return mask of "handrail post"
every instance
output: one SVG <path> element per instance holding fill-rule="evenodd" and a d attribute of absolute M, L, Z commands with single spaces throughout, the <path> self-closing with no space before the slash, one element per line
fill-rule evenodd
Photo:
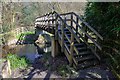
<path fill-rule="evenodd" d="M 55 26 L 56 24 L 55 29 L 55 40 L 58 40 L 58 26 L 57 15 L 55 18 Z"/>
<path fill-rule="evenodd" d="M 84 26 L 82 27 L 85 32 L 87 33 L 87 28 L 83 23 L 82 25 Z M 86 42 L 88 42 L 88 38 L 84 32 L 84 37 Z"/>
<path fill-rule="evenodd" d="M 70 66 L 72 66 L 73 61 L 73 57 L 74 45 L 74 35 L 75 34 L 71 33 L 71 37 L 70 48 Z M 74 28 L 73 23 L 73 14 L 71 14 L 71 30 L 72 28 L 73 26 Z"/>
<path fill-rule="evenodd" d="M 71 32 L 71 39 L 70 52 L 70 65 L 72 66 L 73 61 L 73 57 L 74 47 L 74 36 Z"/>
<path fill-rule="evenodd" d="M 62 43 L 61 50 L 63 53 L 64 51 L 64 33 L 65 35 L 64 31 L 65 25 L 62 21 L 61 31 L 62 33 L 62 40 L 61 45 Z M 66 24 L 66 17 L 64 20 Z"/>
<path fill-rule="evenodd" d="M 54 22 L 54 16 L 53 15 L 55 14 L 52 14 L 52 34 L 54 31 L 54 25 L 55 27 Z"/>
<path fill-rule="evenodd" d="M 96 43 L 98 41 L 98 37 L 96 35 Z M 95 46 L 95 52 L 97 52 L 97 46 Z"/>
<path fill-rule="evenodd" d="M 76 36 L 78 33 L 78 25 L 76 23 Z M 79 19 L 76 15 L 76 21 L 79 25 Z"/>
<path fill-rule="evenodd" d="M 73 18 L 73 14 L 71 14 L 71 30 L 73 26 L 73 20 L 72 22 Z"/>
<path fill-rule="evenodd" d="M 50 17 L 49 15 L 51 14 L 48 14 L 48 26 L 47 24 L 48 28 L 48 31 L 50 31 L 50 27 L 49 29 L 50 25 L 49 27 L 50 23 L 50 19 L 49 21 Z"/>

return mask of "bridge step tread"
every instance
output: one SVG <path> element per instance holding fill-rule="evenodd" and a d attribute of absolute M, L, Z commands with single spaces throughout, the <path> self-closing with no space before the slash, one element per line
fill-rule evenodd
<path fill-rule="evenodd" d="M 85 61 L 82 63 L 77 65 L 76 68 L 77 69 L 83 69 L 95 66 L 95 65 L 99 65 L 99 62 L 94 60 L 91 61 L 87 62 L 89 61 Z"/>
<path fill-rule="evenodd" d="M 87 55 L 89 56 L 86 56 L 82 57 L 84 56 L 78 57 L 76 57 L 75 60 L 79 63 L 80 63 L 84 61 L 92 60 L 97 59 L 92 55 Z"/>
<path fill-rule="evenodd" d="M 74 52 L 73 56 L 76 57 L 85 56 L 86 55 L 90 55 L 92 53 L 89 51 L 84 51 L 82 52 L 78 54 L 77 54 Z"/>

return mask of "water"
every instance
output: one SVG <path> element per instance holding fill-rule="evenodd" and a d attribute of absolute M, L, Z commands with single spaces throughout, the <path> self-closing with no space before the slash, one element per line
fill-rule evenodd
<path fill-rule="evenodd" d="M 5 53 L 9 53 L 8 52 L 17 54 L 19 56 L 26 56 L 31 63 L 33 63 L 35 59 L 36 58 L 42 56 L 39 54 L 45 54 L 43 53 L 51 52 L 51 44 L 50 43 L 48 44 L 44 44 L 46 45 L 43 44 L 37 44 L 39 48 L 39 52 L 38 53 L 38 49 L 34 44 L 30 44 L 16 45 L 11 45 L 6 47 L 7 52 Z M 43 46 L 41 45 L 45 45 Z"/>
<path fill-rule="evenodd" d="M 17 45 L 13 44 L 13 45 L 10 44 L 9 46 L 5 46 L 5 48 L 3 50 L 3 54 L 5 54 L 6 52 L 6 54 L 10 52 L 10 53 L 14 53 L 18 55 L 19 56 L 26 56 L 29 60 L 30 62 L 34 62 L 35 58 L 42 56 L 39 54 L 43 54 L 46 53 L 51 52 L 51 39 L 50 35 L 47 34 L 43 31 L 38 31 L 39 33 L 33 36 L 34 35 L 30 35 L 28 38 L 26 37 L 27 38 L 26 41 L 27 44 Z M 36 35 L 39 35 L 38 41 L 39 42 L 35 44 L 33 41 L 33 44 L 29 44 L 28 42 L 33 39 Z M 14 40 L 13 42 L 15 42 Z"/>
<path fill-rule="evenodd" d="M 33 45 L 35 44 L 28 44 L 24 45 L 19 45 L 18 44 L 17 49 L 20 49 L 18 50 L 17 55 L 22 56 L 26 56 L 29 60 L 30 62 L 34 62 L 37 52 L 37 50 L 35 46 Z M 19 48 L 19 47 L 20 47 L 21 48 Z"/>

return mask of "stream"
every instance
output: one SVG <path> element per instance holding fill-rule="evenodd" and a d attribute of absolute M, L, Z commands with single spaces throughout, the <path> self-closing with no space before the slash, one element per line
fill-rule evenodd
<path fill-rule="evenodd" d="M 10 53 L 14 53 L 18 55 L 19 56 L 25 56 L 32 64 L 34 62 L 35 58 L 41 57 L 42 55 L 42 54 L 46 53 L 51 52 L 51 39 L 49 35 L 44 34 L 44 35 L 41 36 L 44 38 L 45 39 L 41 39 L 41 37 L 38 37 L 39 42 L 38 40 L 37 43 L 33 42 L 35 43 L 30 43 L 30 45 L 28 41 L 28 44 L 22 44 L 18 45 L 12 44 L 8 46 L 9 45 L 5 46 L 4 46 L 3 50 L 3 55 L 6 55 L 4 53 L 6 53 L 6 54 L 10 52 Z M 40 36 L 42 35 L 40 35 L 38 35 Z M 40 42 L 41 41 L 43 42 Z"/>

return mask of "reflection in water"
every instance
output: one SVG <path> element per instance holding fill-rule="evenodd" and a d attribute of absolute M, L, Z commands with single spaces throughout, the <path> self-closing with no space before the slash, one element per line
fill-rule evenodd
<path fill-rule="evenodd" d="M 45 44 L 45 46 L 41 47 L 38 46 L 43 44 L 38 44 L 34 43 L 36 44 L 27 44 L 20 48 L 18 53 L 16 53 L 20 56 L 25 56 L 31 61 L 29 62 L 34 62 L 35 58 L 41 57 L 43 55 L 40 55 L 44 53 L 44 52 L 48 53 L 46 52 L 51 52 L 51 45 L 49 44 Z M 19 45 L 18 44 L 18 46 L 19 46 Z M 46 50 L 46 51 L 45 52 L 45 50 Z"/>
<path fill-rule="evenodd" d="M 43 48 L 43 50 L 45 53 L 50 52 L 51 52 L 51 45 L 52 44 L 48 43 L 44 45 L 46 46 Z"/>
<path fill-rule="evenodd" d="M 31 61 L 29 62 L 33 62 L 34 61 L 36 56 L 35 56 L 37 52 L 36 51 L 36 46 L 35 48 L 34 44 L 27 44 L 23 46 L 19 49 L 17 54 L 20 56 L 25 56 Z M 20 46 L 22 45 L 17 45 Z M 18 47 L 17 46 L 17 48 L 18 48 Z"/>
<path fill-rule="evenodd" d="M 7 49 L 7 53 L 10 52 L 11 53 L 15 53 L 20 56 L 25 56 L 31 61 L 29 62 L 34 62 L 35 58 L 42 56 L 39 54 L 43 54 L 45 52 L 46 53 L 47 52 L 51 52 L 51 44 L 50 43 L 48 45 L 48 43 L 44 45 L 46 46 L 42 46 L 42 47 L 40 46 L 44 44 L 36 44 L 37 46 L 36 48 L 35 44 L 31 44 L 19 45 L 13 45 L 7 46 L 6 51 Z"/>

